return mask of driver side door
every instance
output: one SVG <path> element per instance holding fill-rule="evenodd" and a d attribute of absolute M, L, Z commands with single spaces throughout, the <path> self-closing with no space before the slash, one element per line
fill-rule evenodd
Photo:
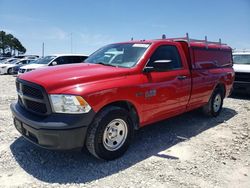
<path fill-rule="evenodd" d="M 178 51 L 177 47 L 172 45 L 160 45 L 155 51 L 151 57 L 146 67 L 152 67 L 158 69 L 144 74 L 146 78 L 146 83 L 142 86 L 145 92 L 144 107 L 144 117 L 146 122 L 151 120 L 156 121 L 164 119 L 183 112 L 185 111 L 187 102 L 189 97 L 191 86 L 191 81 L 188 70 L 184 68 L 182 60 Z M 163 62 L 161 64 L 155 62 Z"/>

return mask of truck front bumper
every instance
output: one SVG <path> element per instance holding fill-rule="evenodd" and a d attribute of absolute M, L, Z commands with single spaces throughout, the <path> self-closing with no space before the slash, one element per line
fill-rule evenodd
<path fill-rule="evenodd" d="M 35 144 L 39 146 L 47 149 L 60 150 L 80 150 L 84 145 L 86 135 L 88 127 L 91 123 L 95 115 L 94 111 L 90 111 L 89 113 L 85 114 L 52 114 L 48 116 L 38 116 L 28 112 L 24 109 L 17 103 L 12 103 L 10 107 L 13 115 L 14 123 L 16 128 L 26 139 Z"/>

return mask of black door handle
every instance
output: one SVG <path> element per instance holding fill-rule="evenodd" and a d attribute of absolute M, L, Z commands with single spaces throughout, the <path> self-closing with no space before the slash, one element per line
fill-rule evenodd
<path fill-rule="evenodd" d="M 181 75 L 180 75 L 176 77 L 178 78 L 176 79 L 183 80 L 187 78 L 187 76 Z"/>

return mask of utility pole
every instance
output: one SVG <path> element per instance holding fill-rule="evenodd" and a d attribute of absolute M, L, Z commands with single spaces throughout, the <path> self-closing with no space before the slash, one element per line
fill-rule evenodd
<path fill-rule="evenodd" d="M 44 41 L 42 44 L 42 57 L 44 57 Z"/>
<path fill-rule="evenodd" d="M 72 49 L 72 32 L 70 33 L 71 45 L 71 54 L 73 50 Z"/>

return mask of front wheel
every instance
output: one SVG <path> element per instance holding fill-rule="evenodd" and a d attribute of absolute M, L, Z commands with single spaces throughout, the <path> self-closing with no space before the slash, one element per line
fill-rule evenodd
<path fill-rule="evenodd" d="M 132 122 L 129 116 L 129 114 L 125 109 L 118 107 L 107 107 L 99 113 L 97 115 L 90 127 L 87 134 L 86 142 L 86 146 L 89 152 L 98 158 L 106 160 L 112 160 L 117 158 L 124 154 L 128 148 L 131 140 L 132 140 L 133 134 L 134 128 L 133 130 Z"/>
<path fill-rule="evenodd" d="M 203 107 L 203 111 L 206 115 L 215 117 L 219 115 L 222 109 L 223 101 L 224 97 L 223 99 L 223 92 L 219 89 L 215 89 L 215 90 L 212 95 L 208 103 Z"/>

